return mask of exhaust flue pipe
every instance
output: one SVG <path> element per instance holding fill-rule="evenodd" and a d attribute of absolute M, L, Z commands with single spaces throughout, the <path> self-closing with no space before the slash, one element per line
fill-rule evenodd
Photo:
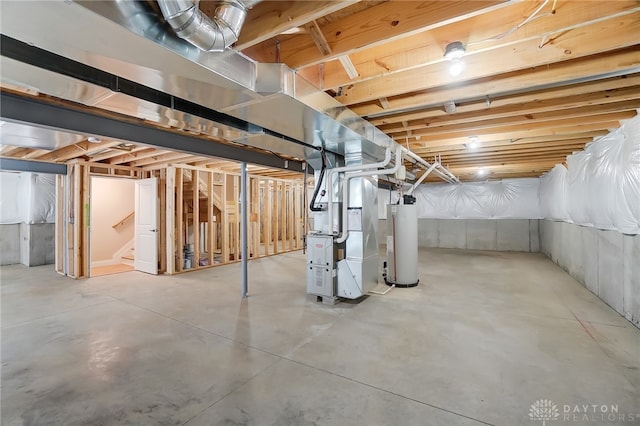
<path fill-rule="evenodd" d="M 224 0 L 218 2 L 213 19 L 211 19 L 198 8 L 198 1 L 188 0 L 157 0 L 164 17 L 174 30 L 178 36 L 189 42 L 203 51 L 222 52 L 237 41 L 247 13 L 247 9 L 257 3 L 256 1 Z"/>

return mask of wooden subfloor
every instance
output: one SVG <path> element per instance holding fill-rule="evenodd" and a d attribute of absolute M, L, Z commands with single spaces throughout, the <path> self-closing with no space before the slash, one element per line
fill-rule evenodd
<path fill-rule="evenodd" d="M 115 265 L 109 265 L 93 267 L 91 269 L 91 277 L 95 277 L 132 271 L 135 269 L 132 265 L 120 264 Z"/>

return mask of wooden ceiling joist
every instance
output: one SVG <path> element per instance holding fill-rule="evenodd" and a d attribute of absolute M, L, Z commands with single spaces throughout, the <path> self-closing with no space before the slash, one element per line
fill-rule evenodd
<path fill-rule="evenodd" d="M 403 2 L 401 8 L 395 1 L 385 2 L 339 20 L 326 24 L 321 28 L 332 50 L 332 55 L 328 57 L 320 53 L 312 39 L 306 35 L 297 35 L 282 41 L 279 46 L 281 60 L 294 69 L 332 59 L 345 54 L 349 54 L 363 48 L 401 37 L 415 31 L 421 31 L 464 19 L 486 9 L 504 2 L 499 0 L 489 1 L 435 1 L 422 2 Z M 247 55 L 262 61 L 268 61 L 275 57 L 272 45 L 258 45 L 244 50 Z"/>
<path fill-rule="evenodd" d="M 355 4 L 359 0 L 342 0 L 340 1 L 264 1 L 256 5 L 249 11 L 238 40 L 235 46 L 236 50 L 243 50 L 288 31 L 302 26 L 316 19 Z"/>
<path fill-rule="evenodd" d="M 440 123 L 448 123 L 452 124 L 459 122 L 481 120 L 512 116 L 519 113 L 538 113 L 550 111 L 558 111 L 573 108 L 633 100 L 640 102 L 640 91 L 637 86 L 640 85 L 640 76 L 616 80 L 623 82 L 630 79 L 629 85 L 624 87 L 605 89 L 589 93 L 587 85 L 580 85 L 581 93 L 577 93 L 578 88 L 571 91 L 560 89 L 555 97 L 545 98 L 541 96 L 530 95 L 513 97 L 510 103 L 502 102 L 490 102 L 488 106 L 485 101 L 473 103 L 474 108 L 465 109 L 465 105 L 458 106 L 456 115 L 445 114 L 442 108 L 434 108 L 422 111 L 418 111 L 395 115 L 372 120 L 382 130 L 392 129 L 394 124 L 406 122 L 413 123 L 419 121 L 432 125 Z"/>
<path fill-rule="evenodd" d="M 488 51 L 517 42 L 530 41 L 539 44 L 543 37 L 551 35 L 550 43 L 559 43 L 553 36 L 590 25 L 603 20 L 620 18 L 640 9 L 635 1 L 592 1 L 587 8 L 583 2 L 575 1 L 559 2 L 555 15 L 550 14 L 551 4 L 534 20 L 514 31 L 509 33 L 540 5 L 536 2 L 513 2 L 500 10 L 500 20 L 491 14 L 483 14 L 455 23 L 405 37 L 400 42 L 394 41 L 353 53 L 351 58 L 360 71 L 359 81 L 365 81 L 404 70 L 420 67 L 442 61 L 445 47 L 451 41 L 460 40 L 466 47 L 467 55 Z M 334 89 L 353 83 L 336 63 L 325 62 L 322 80 L 314 80 L 319 74 L 313 69 L 316 65 L 300 71 L 319 87 Z"/>

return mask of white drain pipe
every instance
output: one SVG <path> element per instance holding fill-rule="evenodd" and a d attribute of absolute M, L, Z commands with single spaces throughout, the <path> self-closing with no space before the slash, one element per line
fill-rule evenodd
<path fill-rule="evenodd" d="M 340 231 L 339 236 L 335 242 L 340 243 L 344 242 L 348 237 L 348 230 L 346 230 L 344 225 L 347 220 L 349 193 L 349 180 L 353 178 L 380 175 L 389 175 L 394 174 L 399 170 L 402 165 L 402 152 L 404 148 L 400 146 L 398 146 L 395 153 L 395 166 L 389 169 L 364 171 L 349 173 L 345 173 L 343 180 L 343 194 L 342 219 L 340 222 Z"/>

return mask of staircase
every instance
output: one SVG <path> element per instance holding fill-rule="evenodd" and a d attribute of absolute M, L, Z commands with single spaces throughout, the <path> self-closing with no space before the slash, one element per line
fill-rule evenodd
<path fill-rule="evenodd" d="M 121 256 L 121 263 L 127 265 L 134 266 L 135 254 L 135 248 L 136 247 L 132 246 Z"/>

